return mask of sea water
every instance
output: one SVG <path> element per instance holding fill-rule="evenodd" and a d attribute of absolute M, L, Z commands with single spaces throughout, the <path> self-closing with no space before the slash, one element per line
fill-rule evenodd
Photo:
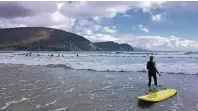
<path fill-rule="evenodd" d="M 146 65 L 150 55 L 153 55 L 159 72 L 161 73 L 178 74 L 198 74 L 198 53 L 194 52 L 190 53 L 186 52 L 137 52 L 103 51 L 79 51 L 81 52 L 73 51 L 44 51 L 40 52 L 20 51 L 17 51 L 13 52 L 1 52 L 0 55 L 0 63 L 11 64 L 37 65 L 45 66 L 58 67 L 62 67 L 81 70 L 103 71 L 120 72 L 147 72 Z M 52 57 L 49 55 L 53 54 L 53 56 Z M 31 54 L 31 56 L 30 56 L 26 54 Z"/>

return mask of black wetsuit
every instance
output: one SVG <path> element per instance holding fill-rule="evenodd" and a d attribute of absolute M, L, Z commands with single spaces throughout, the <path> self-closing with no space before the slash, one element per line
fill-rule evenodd
<path fill-rule="evenodd" d="M 153 61 L 148 61 L 147 65 L 148 73 L 148 80 L 149 78 L 148 86 L 152 85 L 151 84 L 152 78 L 153 77 L 155 84 L 156 86 L 157 84 L 157 80 L 156 71 L 158 74 L 158 72 L 155 66 L 155 62 Z"/>

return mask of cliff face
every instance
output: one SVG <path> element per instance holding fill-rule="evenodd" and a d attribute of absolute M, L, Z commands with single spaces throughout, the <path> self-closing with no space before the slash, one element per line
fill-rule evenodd
<path fill-rule="evenodd" d="M 95 45 L 103 50 L 108 51 L 133 51 L 133 47 L 129 46 L 131 45 L 125 44 L 120 44 L 116 43 L 109 41 L 111 42 L 100 42 L 94 43 Z"/>
<path fill-rule="evenodd" d="M 22 28 L 14 28 L 0 29 L 0 48 L 3 50 L 69 50 L 74 51 L 72 50 L 87 51 L 93 51 L 98 49 L 98 47 L 96 46 L 88 40 L 83 37 L 72 33 L 50 28 L 38 27 L 26 27 Z"/>

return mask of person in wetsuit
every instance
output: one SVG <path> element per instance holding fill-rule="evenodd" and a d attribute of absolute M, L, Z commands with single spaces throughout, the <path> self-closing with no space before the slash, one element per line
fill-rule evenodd
<path fill-rule="evenodd" d="M 152 78 L 153 77 L 155 85 L 156 87 L 157 85 L 157 78 L 156 74 L 157 72 L 159 76 L 161 76 L 158 71 L 155 65 L 155 62 L 153 60 L 153 56 L 150 56 L 150 61 L 147 62 L 148 75 L 149 83 L 148 81 L 148 86 L 152 85 L 151 84 Z"/>

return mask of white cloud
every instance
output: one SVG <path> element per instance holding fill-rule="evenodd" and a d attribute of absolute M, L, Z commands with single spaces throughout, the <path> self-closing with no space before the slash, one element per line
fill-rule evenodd
<path fill-rule="evenodd" d="M 75 4 L 76 8 L 82 7 L 82 6 L 86 5 L 87 2 L 85 1 L 81 1 Z"/>
<path fill-rule="evenodd" d="M 139 26 L 138 26 L 140 30 L 145 32 L 148 33 L 149 31 L 149 29 L 144 26 L 140 24 Z"/>
<path fill-rule="evenodd" d="M 79 28 L 78 32 L 76 33 L 84 37 L 93 42 L 110 41 L 112 41 L 120 43 L 127 43 L 135 47 L 139 47 L 148 49 L 153 50 L 158 50 L 162 51 L 171 50 L 190 50 L 195 49 L 193 50 L 198 50 L 198 41 L 189 40 L 187 39 L 183 39 L 178 37 L 172 36 L 168 37 L 158 36 L 144 36 L 126 35 L 119 35 L 116 33 L 105 33 L 107 34 L 101 33 L 101 32 L 106 29 L 107 30 L 116 30 L 116 28 L 115 26 L 111 26 L 105 27 L 97 24 L 91 21 L 86 21 L 86 26 L 82 27 L 79 27 L 79 25 L 76 26 L 77 30 Z M 144 31 L 147 32 L 149 32 L 149 30 L 142 25 L 137 26 Z M 81 23 L 83 21 L 79 20 L 77 24 Z"/>
<path fill-rule="evenodd" d="M 154 2 L 148 1 L 118 1 L 114 2 L 110 1 L 109 2 L 105 1 L 98 1 L 96 2 L 87 2 L 83 3 L 79 2 L 72 2 L 71 4 L 65 5 L 66 6 L 62 7 L 61 12 L 64 13 L 65 16 L 70 16 L 74 17 L 83 18 L 92 17 L 95 21 L 100 20 L 103 18 L 110 18 L 115 17 L 118 13 L 123 14 L 127 14 L 125 13 L 131 9 L 140 9 L 144 8 L 149 10 L 152 9 L 160 8 L 167 2 L 157 1 L 152 1 Z M 98 8 L 99 7 L 101 8 Z M 69 12 L 71 13 L 68 13 Z"/>
<path fill-rule="evenodd" d="M 100 22 L 101 20 L 102 19 L 98 16 L 96 16 L 92 18 L 97 22 Z"/>
<path fill-rule="evenodd" d="M 174 51 L 179 50 L 198 50 L 198 41 L 195 41 L 181 38 L 173 36 L 168 37 L 156 36 L 129 36 L 125 37 L 121 37 L 123 38 L 118 41 L 121 42 L 126 42 L 133 46 L 138 47 L 145 48 L 153 50 L 159 50 L 163 51 L 170 50 Z"/>
<path fill-rule="evenodd" d="M 74 2 L 70 3 L 62 2 L 64 3 L 56 2 L 19 2 L 16 4 L 22 4 L 19 6 L 32 10 L 35 14 L 21 17 L 17 17 L 5 19 L 0 18 L 0 28 L 16 27 L 33 26 L 39 27 L 40 26 L 47 27 L 51 27 L 59 29 L 68 30 L 71 28 L 74 28 L 77 34 L 82 35 L 88 39 L 95 41 L 109 41 L 126 42 L 134 46 L 145 48 L 149 48 L 155 50 L 163 50 L 167 49 L 174 50 L 198 48 L 198 42 L 190 40 L 180 38 L 172 36 L 168 37 L 156 36 L 133 36 L 135 35 L 127 36 L 118 36 L 117 31 L 115 26 L 101 26 L 98 22 L 104 18 L 110 18 L 114 17 L 118 14 L 124 14 L 124 16 L 129 16 L 125 14 L 131 9 L 135 9 L 140 10 L 141 8 L 143 12 L 150 14 L 153 21 L 159 21 L 163 20 L 164 16 L 159 13 L 153 13 L 155 9 L 160 8 L 165 8 L 168 6 L 173 8 L 170 9 L 175 9 L 175 5 L 167 5 L 167 3 L 162 1 L 156 1 L 150 2 L 152 1 L 130 2 L 132 1 L 126 2 L 114 2 L 110 1 L 110 2 L 104 1 L 106 2 Z M 139 25 L 139 29 L 147 33 L 149 32 L 149 29 L 142 25 Z M 90 18 L 96 21 L 89 21 L 85 19 Z M 187 5 L 183 5 L 183 7 L 188 8 Z M 192 8 L 192 10 L 197 8 Z"/>
<path fill-rule="evenodd" d="M 95 31 L 99 31 L 102 27 L 101 25 L 94 25 L 94 27 Z"/>
<path fill-rule="evenodd" d="M 93 42 L 111 41 L 113 41 L 119 43 L 127 43 L 134 47 L 138 47 L 147 49 L 151 50 L 166 51 L 185 51 L 198 50 L 198 41 L 195 41 L 181 38 L 173 36 L 168 37 L 158 36 L 143 36 L 125 35 L 117 35 L 102 34 L 93 34 L 91 35 L 84 35 L 84 37 Z"/>
<path fill-rule="evenodd" d="M 117 37 L 111 35 L 98 33 L 98 34 L 89 35 L 85 35 L 83 36 L 92 42 L 100 42 L 109 41 L 113 41 L 117 42 L 119 39 L 120 38 L 115 38 Z"/>
<path fill-rule="evenodd" d="M 86 34 L 88 35 L 92 35 L 93 33 L 91 30 L 87 29 L 86 30 Z"/>
<path fill-rule="evenodd" d="M 100 25 L 96 25 L 93 21 L 89 21 L 86 19 L 80 19 L 76 20 L 75 24 L 72 30 L 72 32 L 78 33 L 80 35 L 84 35 L 92 33 L 94 33 L 98 30 L 100 30 L 101 26 Z"/>
<path fill-rule="evenodd" d="M 11 21 L 13 21 L 17 23 L 24 24 L 27 26 L 31 26 L 36 27 L 40 26 L 47 27 L 55 27 L 59 29 L 66 30 L 70 29 L 74 24 L 76 19 L 74 18 L 63 16 L 56 13 L 46 14 L 45 13 L 43 14 L 37 15 L 35 16 L 19 18 L 16 18 Z M 60 25 L 60 29 L 59 27 Z M 59 16 L 56 16 L 57 15 Z"/>
<path fill-rule="evenodd" d="M 181 38 L 173 36 L 168 37 L 158 36 L 144 36 L 126 35 L 119 35 L 116 33 L 108 33 L 104 34 L 99 32 L 101 31 L 108 28 L 116 30 L 116 28 L 117 27 L 113 26 L 106 28 L 93 22 L 89 21 L 88 22 L 85 29 L 85 27 L 78 27 L 78 25 L 77 24 L 76 28 L 80 28 L 79 32 L 76 33 L 78 34 L 93 42 L 110 41 L 112 41 L 120 43 L 127 43 L 135 47 L 145 48 L 147 49 L 154 50 L 158 50 L 163 51 L 170 50 L 174 51 L 175 50 L 198 50 L 198 41 L 195 41 Z M 139 27 L 145 30 L 143 25 L 139 25 Z M 146 32 L 148 32 L 147 30 Z"/>
<path fill-rule="evenodd" d="M 121 2 L 123 1 L 115 2 L 111 2 L 113 1 L 107 2 L 98 1 L 96 2 L 77 2 L 75 1 L 70 3 L 64 2 L 29 2 L 21 1 L 23 2 L 11 3 L 13 5 L 18 5 L 34 12 L 34 14 L 21 17 L 16 17 L 11 19 L 7 19 L 12 23 L 19 24 L 23 24 L 23 26 L 39 26 L 46 27 L 61 26 L 64 30 L 63 25 L 68 28 L 65 30 L 68 30 L 74 24 L 70 22 L 72 21 L 72 22 L 76 20 L 76 18 L 81 19 L 86 19 L 92 17 L 95 21 L 99 22 L 100 21 L 104 18 L 110 18 L 115 17 L 118 13 L 122 14 L 126 14 L 123 16 L 127 17 L 126 12 L 130 10 L 131 9 L 139 9 L 146 8 L 148 9 L 160 7 L 162 6 L 164 2 L 141 2 L 129 1 Z M 12 26 L 11 24 L 7 24 L 3 23 L 5 24 L 1 27 L 8 26 Z M 17 25 L 12 25 L 15 26 L 19 26 Z M 71 25 L 69 23 L 73 24 Z"/>
<path fill-rule="evenodd" d="M 113 35 L 116 35 L 116 26 L 102 26 L 94 22 L 85 20 L 83 19 L 79 19 L 81 20 L 77 20 L 76 26 L 74 27 L 74 31 L 78 33 L 77 34 L 82 36 L 93 42 L 109 41 L 116 41 L 120 39 L 118 38 L 117 38 Z"/>
<path fill-rule="evenodd" d="M 102 26 L 97 23 L 93 22 L 94 21 L 89 21 L 85 19 L 79 19 L 79 21 L 78 19 L 74 28 L 73 26 L 73 31 L 76 32 L 81 35 L 85 35 L 89 33 L 87 33 L 87 30 L 89 30 L 88 32 L 90 32 L 90 30 L 93 34 L 102 33 L 111 34 L 115 34 L 117 31 L 116 32 L 116 27 L 114 26 Z M 90 36 L 90 33 L 89 34 Z"/>
<path fill-rule="evenodd" d="M 127 13 L 125 12 L 129 10 L 129 7 L 127 6 L 116 6 L 108 8 L 107 8 L 106 12 L 107 11 L 108 14 L 109 12 L 109 17 L 115 17 L 117 13 Z"/>
<path fill-rule="evenodd" d="M 151 13 L 151 10 L 148 8 L 142 8 L 142 11 L 145 13 Z"/>
<path fill-rule="evenodd" d="M 88 25 L 89 25 L 89 21 L 85 19 L 83 19 L 79 21 L 79 25 L 82 27 Z"/>
<path fill-rule="evenodd" d="M 119 35 L 116 33 L 108 33 L 104 34 L 99 32 L 102 31 L 102 30 L 110 28 L 116 30 L 116 27 L 114 26 L 108 26 L 108 28 L 106 26 L 106 28 L 93 22 L 89 21 L 88 22 L 85 29 L 85 27 L 78 27 L 78 24 L 76 27 L 80 28 L 78 34 L 84 37 L 93 42 L 110 41 L 112 41 L 120 43 L 127 43 L 135 47 L 139 47 L 148 49 L 153 50 L 158 50 L 162 51 L 171 50 L 173 51 L 178 50 L 198 50 L 198 41 L 195 41 L 181 38 L 174 36 L 165 37 L 161 36 L 144 36 L 126 35 Z M 139 27 L 144 28 L 142 29 L 146 28 L 142 25 L 139 25 Z M 78 22 L 80 22 L 79 20 Z"/>
<path fill-rule="evenodd" d="M 64 3 L 57 3 L 57 9 L 53 10 L 55 11 L 49 10 L 49 12 L 45 12 L 45 10 L 41 10 L 42 13 L 39 13 L 35 15 L 31 16 L 22 17 L 18 17 L 10 19 L 4 19 L 0 18 L 1 25 L 0 26 L 2 28 L 19 27 L 25 27 L 23 26 L 32 27 L 47 27 L 59 29 L 66 30 L 70 29 L 74 24 L 76 19 L 72 17 L 68 17 L 62 14 L 59 10 L 62 6 L 63 8 Z M 40 5 L 33 2 L 38 6 L 34 6 L 41 9 Z M 49 3 L 46 7 L 47 8 L 49 8 L 48 5 L 50 6 L 53 5 Z M 22 2 L 23 5 L 26 3 Z M 30 8 L 32 5 L 31 3 L 31 5 Z M 37 10 L 36 8 L 35 10 Z"/>
<path fill-rule="evenodd" d="M 51 14 L 51 19 L 56 22 L 61 21 L 63 21 L 67 18 L 58 11 L 55 12 Z"/>
<path fill-rule="evenodd" d="M 162 8 L 163 7 L 165 3 L 168 3 L 165 1 L 141 1 L 140 4 L 141 2 L 141 7 L 144 8 Z"/>
<path fill-rule="evenodd" d="M 68 25 L 64 25 L 60 24 L 61 25 L 54 25 L 50 26 L 50 28 L 61 29 L 63 30 L 68 28 Z"/>
<path fill-rule="evenodd" d="M 113 29 L 109 28 L 111 27 L 106 27 L 106 25 L 103 29 L 103 32 L 106 33 L 116 33 L 117 31 Z"/>
<path fill-rule="evenodd" d="M 156 14 L 158 15 L 151 15 L 152 19 L 152 21 L 161 21 L 162 17 L 162 15 L 160 14 Z"/>
<path fill-rule="evenodd" d="M 56 3 L 57 7 L 57 10 L 59 10 L 63 7 L 65 3 Z"/>
<path fill-rule="evenodd" d="M 155 2 L 155 4 L 153 4 L 151 3 L 155 1 L 147 1 L 142 3 L 143 4 L 143 8 L 142 9 L 143 13 L 148 13 L 150 15 L 153 22 L 162 21 L 162 16 L 163 18 L 162 14 L 155 14 L 154 15 L 153 10 L 157 8 L 161 8 L 165 6 L 162 6 L 167 2 L 163 1 Z M 156 7 L 153 7 L 154 6 Z"/>
<path fill-rule="evenodd" d="M 118 13 L 122 14 L 126 17 L 127 17 L 126 12 L 130 10 L 131 9 L 142 9 L 144 13 L 148 13 L 151 15 L 151 19 L 154 21 L 159 21 L 163 20 L 164 16 L 161 16 L 163 15 L 159 13 L 157 14 L 153 14 L 152 11 L 158 8 L 168 9 L 176 9 L 175 4 L 179 9 L 184 8 L 182 9 L 192 10 L 197 8 L 195 7 L 197 7 L 195 3 L 183 2 L 185 3 L 158 1 L 115 1 L 117 2 L 109 1 L 102 1 L 92 2 L 94 1 L 88 2 L 84 2 L 86 1 L 79 2 L 75 1 L 70 3 L 66 2 L 30 2 L 20 1 L 22 2 L 18 2 L 12 3 L 13 7 L 15 5 L 19 5 L 34 12 L 36 14 L 31 16 L 30 15 L 26 16 L 24 16 L 24 19 L 28 19 L 32 18 L 34 20 L 29 20 L 25 22 L 17 23 L 15 24 L 24 24 L 24 26 L 29 26 L 30 22 L 34 21 L 38 21 L 38 23 L 34 22 L 35 26 L 53 26 L 50 24 L 52 24 L 50 20 L 47 20 L 49 25 L 43 25 L 44 24 L 39 21 L 45 22 L 45 24 L 47 24 L 48 23 L 43 20 L 42 20 L 44 15 L 52 14 L 53 12 L 54 16 L 54 20 L 57 21 L 62 20 L 62 24 L 66 24 L 69 23 L 64 21 L 64 18 L 70 18 L 75 19 L 88 18 L 92 17 L 95 21 L 99 21 L 103 19 L 104 18 L 108 18 L 115 17 Z M 62 25 L 58 22 L 57 24 L 53 22 L 53 25 Z M 191 8 L 192 5 L 195 8 Z M 38 18 L 39 19 L 34 19 L 34 18 Z"/>
<path fill-rule="evenodd" d="M 0 28 L 7 28 L 20 27 L 26 27 L 26 25 L 21 23 L 13 22 L 15 21 L 10 21 L 6 19 L 0 19 Z"/>

